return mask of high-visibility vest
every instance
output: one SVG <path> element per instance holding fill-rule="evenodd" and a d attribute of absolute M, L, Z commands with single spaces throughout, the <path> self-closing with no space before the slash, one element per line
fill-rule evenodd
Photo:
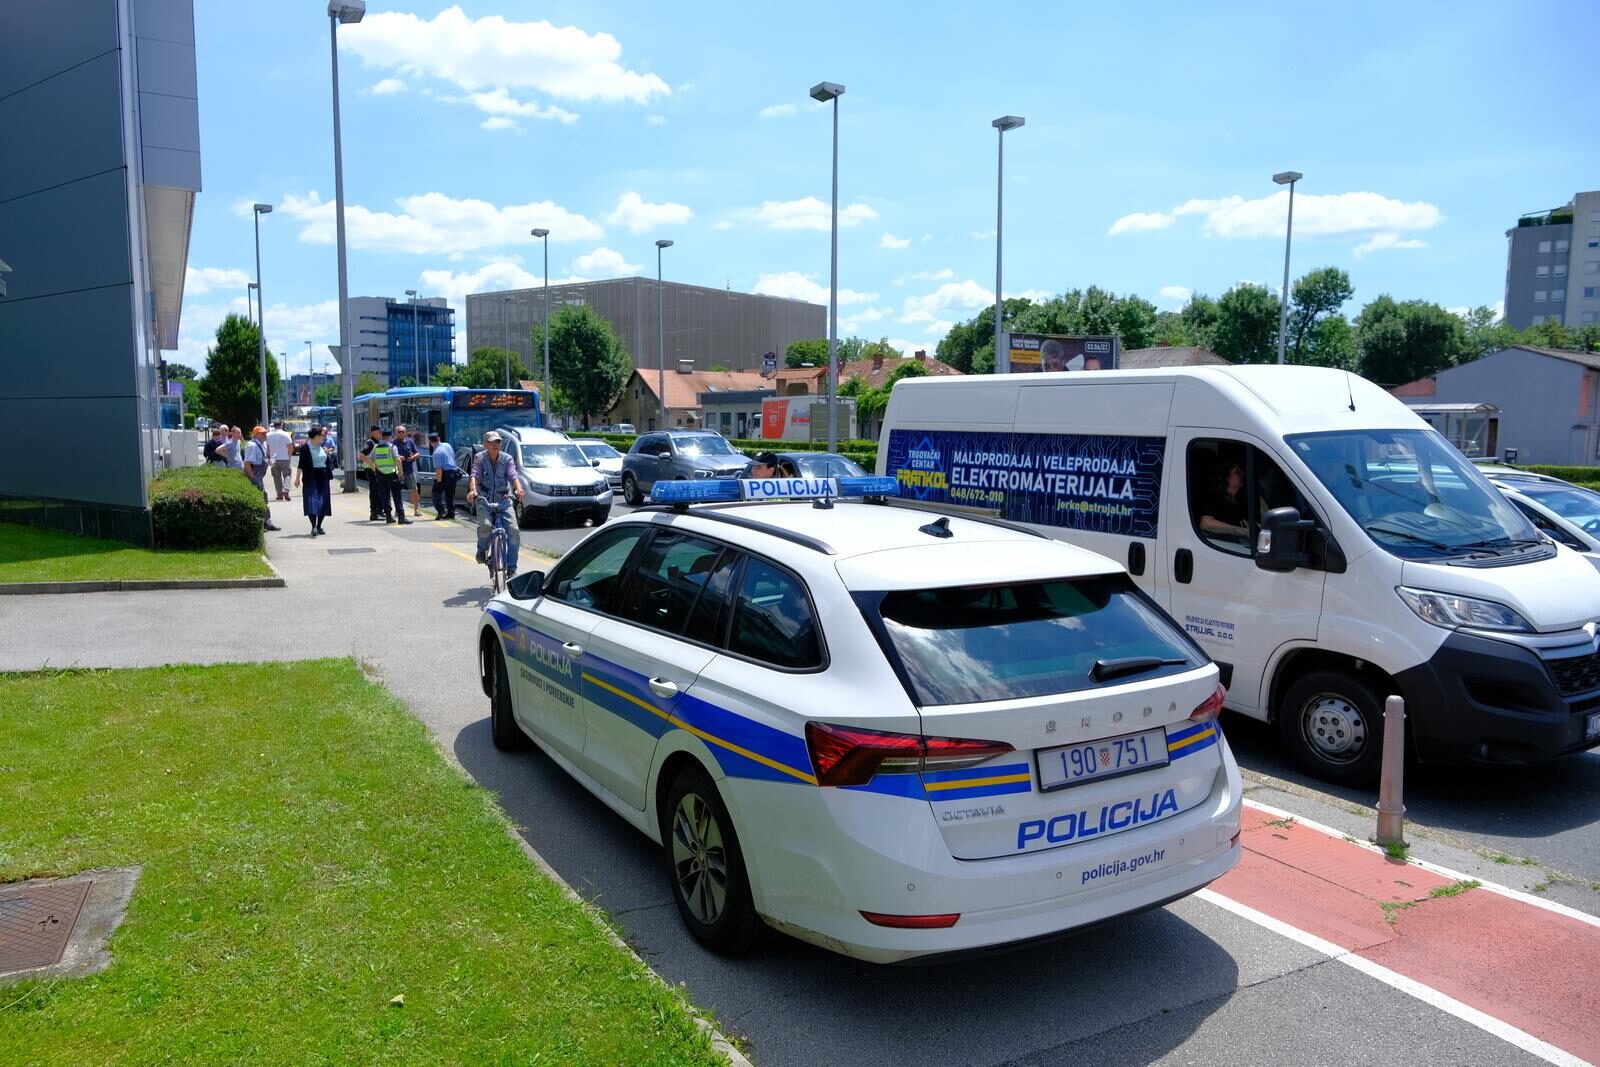
<path fill-rule="evenodd" d="M 377 471 L 382 474 L 389 475 L 395 474 L 397 470 L 396 452 L 392 445 L 385 443 L 374 446 L 372 450 L 370 456 Z"/>

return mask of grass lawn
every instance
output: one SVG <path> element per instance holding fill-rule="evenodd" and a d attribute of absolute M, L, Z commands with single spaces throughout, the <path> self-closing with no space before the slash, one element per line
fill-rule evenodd
<path fill-rule="evenodd" d="M 112 940 L 112 968 L 90 978 L 0 986 L 0 1063 L 377 1063 L 706 1064 L 719 1062 L 678 997 L 604 936 L 595 919 L 534 867 L 508 835 L 492 796 L 445 763 L 421 724 L 347 659 L 296 663 L 0 675 L 0 882 L 106 866 L 144 866 L 123 925 Z"/>
<path fill-rule="evenodd" d="M 140 549 L 121 542 L 90 538 L 0 521 L 0 583 L 125 580 L 216 579 L 271 576 L 271 572 L 258 551 L 234 550 L 194 551 Z"/>

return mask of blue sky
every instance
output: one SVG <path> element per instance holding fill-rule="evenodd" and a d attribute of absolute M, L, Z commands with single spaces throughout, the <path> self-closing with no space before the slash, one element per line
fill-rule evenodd
<path fill-rule="evenodd" d="M 466 292 L 540 283 L 542 253 L 529 228 L 549 227 L 551 280 L 654 273 L 654 239 L 671 238 L 665 273 L 677 281 L 824 300 L 828 281 L 829 113 L 806 96 L 819 80 L 841 81 L 840 330 L 920 348 L 993 299 L 996 116 L 1019 113 L 1028 125 L 1006 136 L 1006 296 L 1099 284 L 1177 308 L 1189 291 L 1217 295 L 1243 280 L 1276 287 L 1282 274 L 1282 206 L 1271 173 L 1299 169 L 1293 273 L 1332 264 L 1351 272 L 1358 306 L 1383 292 L 1460 307 L 1500 301 L 1507 229 L 1520 213 L 1563 204 L 1574 191 L 1600 187 L 1600 116 L 1593 87 L 1577 91 L 1600 35 L 1600 5 L 1587 2 L 1349 4 L 1330 10 L 1283 4 L 723 4 L 499 3 L 370 7 L 366 22 L 340 30 L 351 295 L 446 295 L 461 310 Z M 269 343 L 303 372 L 309 339 L 321 369 L 337 332 L 328 28 L 322 4 L 196 2 L 204 188 L 196 207 L 179 359 L 197 365 L 223 313 L 244 308 L 244 285 L 254 274 L 250 202 L 277 205 L 261 224 Z"/>

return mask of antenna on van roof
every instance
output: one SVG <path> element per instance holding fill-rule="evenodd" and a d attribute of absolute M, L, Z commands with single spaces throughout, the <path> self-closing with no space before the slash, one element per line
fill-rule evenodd
<path fill-rule="evenodd" d="M 1347 395 L 1349 403 L 1348 405 L 1350 412 L 1356 412 L 1356 407 L 1353 398 L 1353 391 L 1350 380 L 1350 372 L 1346 369 L 1347 383 Z"/>

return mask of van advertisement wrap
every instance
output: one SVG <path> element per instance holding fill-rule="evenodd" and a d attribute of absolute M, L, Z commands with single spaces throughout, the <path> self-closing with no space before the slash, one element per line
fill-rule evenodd
<path fill-rule="evenodd" d="M 885 472 L 896 479 L 903 498 L 996 510 L 1006 519 L 1084 531 L 1147 538 L 1158 536 L 1159 496 L 1165 448 L 1163 437 L 909 430 L 895 429 L 889 435 Z"/>

